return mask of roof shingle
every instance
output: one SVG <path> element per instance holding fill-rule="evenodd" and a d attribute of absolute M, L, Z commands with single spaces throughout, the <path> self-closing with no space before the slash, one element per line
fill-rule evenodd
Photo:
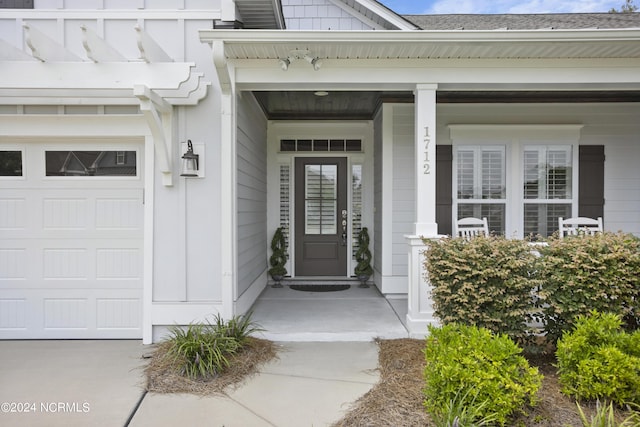
<path fill-rule="evenodd" d="M 557 14 L 460 14 L 436 15 L 403 15 L 403 17 L 424 30 L 527 30 L 550 29 L 611 29 L 640 28 L 640 13 L 559 13 Z"/>

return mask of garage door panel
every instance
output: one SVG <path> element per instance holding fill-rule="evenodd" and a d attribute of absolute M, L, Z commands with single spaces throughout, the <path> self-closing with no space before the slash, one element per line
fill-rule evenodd
<path fill-rule="evenodd" d="M 1 198 L 0 199 L 0 230 L 4 231 L 17 230 L 24 230 L 27 222 L 27 201 L 25 197 L 21 197 L 16 194 L 8 194 Z"/>
<path fill-rule="evenodd" d="M 24 177 L 0 180 L 0 338 L 10 339 L 43 338 L 140 338 L 142 334 L 142 308 L 144 215 L 142 169 L 144 162 L 142 144 L 110 142 L 110 150 L 136 150 L 137 176 L 45 176 L 44 164 L 45 152 L 58 149 L 55 143 L 25 143 Z M 77 144 L 85 150 L 96 150 L 89 144 Z"/>
<path fill-rule="evenodd" d="M 0 298 L 0 339 L 47 338 L 139 338 L 142 322 L 141 300 L 142 296 L 141 290 L 95 290 L 87 292 L 86 289 L 44 290 L 37 289 L 3 291 L 3 298 Z"/>

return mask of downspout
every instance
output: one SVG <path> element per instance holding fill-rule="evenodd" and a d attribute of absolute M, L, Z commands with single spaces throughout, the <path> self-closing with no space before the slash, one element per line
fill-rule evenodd
<path fill-rule="evenodd" d="M 221 275 L 222 317 L 231 318 L 235 313 L 235 301 L 237 297 L 237 282 L 236 267 L 237 263 L 236 246 L 236 162 L 235 125 L 235 92 L 224 50 L 224 43 L 220 40 L 211 42 L 214 61 L 221 89 L 221 119 L 220 138 L 221 160 L 220 174 L 221 194 L 221 221 L 220 225 L 221 261 L 222 274 Z"/>

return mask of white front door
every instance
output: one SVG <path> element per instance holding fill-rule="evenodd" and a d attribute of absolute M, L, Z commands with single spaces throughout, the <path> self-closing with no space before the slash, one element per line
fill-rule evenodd
<path fill-rule="evenodd" d="M 134 142 L 68 142 L 27 141 L 0 145 L 0 338 L 9 339 L 40 338 L 140 338 L 142 334 L 143 226 L 143 144 Z"/>

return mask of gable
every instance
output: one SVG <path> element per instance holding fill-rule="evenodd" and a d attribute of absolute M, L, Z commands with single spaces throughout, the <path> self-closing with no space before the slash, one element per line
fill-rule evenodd
<path fill-rule="evenodd" d="M 382 30 L 415 29 L 414 25 L 374 0 L 315 0 L 311 2 L 307 0 L 282 0 L 282 11 L 285 18 L 286 28 L 292 30 Z"/>

